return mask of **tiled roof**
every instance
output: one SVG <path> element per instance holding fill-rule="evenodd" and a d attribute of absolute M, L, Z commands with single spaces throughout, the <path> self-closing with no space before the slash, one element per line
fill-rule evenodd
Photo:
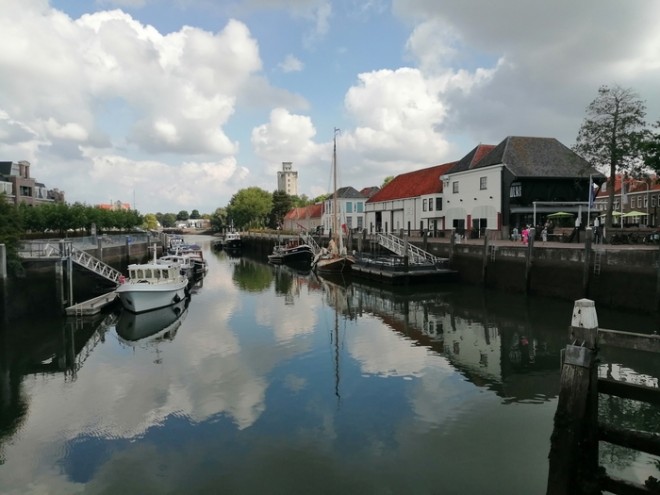
<path fill-rule="evenodd" d="M 494 149 L 495 149 L 495 145 L 484 145 L 480 144 L 472 150 L 460 160 L 457 163 L 452 172 L 459 172 L 471 169 L 475 167 L 484 157 Z"/>
<path fill-rule="evenodd" d="M 287 212 L 284 218 L 288 220 L 306 219 L 313 218 L 321 218 L 323 211 L 323 205 L 320 203 L 316 204 L 310 205 L 303 207 L 297 207 L 292 209 Z"/>
<path fill-rule="evenodd" d="M 337 198 L 345 198 L 347 199 L 352 198 L 365 198 L 365 196 L 354 188 L 350 186 L 344 187 L 337 189 Z"/>
<path fill-rule="evenodd" d="M 660 190 L 660 183 L 658 182 L 659 178 L 655 175 L 649 176 L 647 180 L 641 179 L 622 178 L 624 177 L 620 174 L 615 175 L 615 195 L 620 195 L 622 180 L 624 180 L 626 184 L 625 193 L 633 193 L 644 192 L 648 190 L 652 191 L 656 191 Z M 606 187 L 601 187 L 597 195 L 598 198 L 609 197 L 609 189 Z"/>
<path fill-rule="evenodd" d="M 372 197 L 375 194 L 379 191 L 380 191 L 380 187 L 376 186 L 372 186 L 370 187 L 366 187 L 360 190 L 360 193 L 364 196 L 368 198 Z"/>
<path fill-rule="evenodd" d="M 367 201 L 367 203 L 373 203 L 398 199 L 417 197 L 423 195 L 442 192 L 443 185 L 440 179 L 441 176 L 451 171 L 457 162 L 451 162 L 446 164 L 440 165 L 403 174 L 397 176 L 393 179 Z"/>
<path fill-rule="evenodd" d="M 475 168 L 480 168 L 500 164 L 504 164 L 516 177 L 537 177 L 541 178 L 556 177 L 588 177 L 593 174 L 601 181 L 606 177 L 599 172 L 584 159 L 554 138 L 527 137 L 509 136 L 479 161 Z"/>

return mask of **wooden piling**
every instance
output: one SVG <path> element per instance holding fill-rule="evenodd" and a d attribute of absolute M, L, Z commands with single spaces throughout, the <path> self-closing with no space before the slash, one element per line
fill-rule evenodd
<path fill-rule="evenodd" d="M 483 286 L 486 286 L 488 258 L 489 244 L 488 236 L 487 233 L 484 237 L 484 244 L 482 256 L 482 268 L 481 281 Z"/>
<path fill-rule="evenodd" d="M 567 346 L 562 367 L 558 404 L 554 419 L 554 429 L 551 439 L 547 495 L 565 495 L 569 493 L 598 493 L 584 486 L 589 477 L 586 473 L 591 470 L 595 476 L 598 459 L 596 421 L 596 414 L 594 397 L 597 392 L 595 359 L 598 322 L 593 301 L 582 299 L 575 302 L 571 327 L 578 329 L 584 339 L 580 341 L 575 340 L 572 345 Z"/>

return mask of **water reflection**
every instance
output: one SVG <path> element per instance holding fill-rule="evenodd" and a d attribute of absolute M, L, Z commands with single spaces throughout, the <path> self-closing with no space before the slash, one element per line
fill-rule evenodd
<path fill-rule="evenodd" d="M 0 491 L 4 493 L 46 492 L 213 493 L 220 487 L 228 493 L 291 493 L 302 490 L 323 493 L 541 493 L 546 483 L 547 457 L 558 382 L 559 349 L 563 348 L 573 305 L 490 293 L 452 285 L 405 291 L 347 280 L 324 280 L 311 273 L 208 250 L 209 273 L 180 312 L 149 315 L 143 322 L 113 313 L 92 324 L 51 317 L 40 331 L 3 328 L 0 334 L 0 459 Z M 624 356 L 621 362 L 634 371 L 636 363 Z M 639 366 L 651 372 L 650 362 Z"/>
<path fill-rule="evenodd" d="M 190 297 L 188 297 L 175 304 L 154 310 L 137 314 L 124 310 L 120 313 L 116 326 L 116 331 L 122 342 L 130 345 L 156 343 L 162 340 L 173 340 L 187 313 Z"/>

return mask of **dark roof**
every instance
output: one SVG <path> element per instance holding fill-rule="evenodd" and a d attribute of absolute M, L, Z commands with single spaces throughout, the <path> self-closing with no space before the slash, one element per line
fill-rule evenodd
<path fill-rule="evenodd" d="M 592 175 L 604 180 L 604 175 L 599 172 L 584 159 L 554 138 L 524 137 L 510 136 L 506 138 L 484 157 L 479 162 L 474 168 L 481 168 L 500 164 L 504 164 L 516 177 L 537 177 L 541 178 L 556 177 L 588 177 Z"/>
<path fill-rule="evenodd" d="M 423 195 L 442 192 L 443 185 L 440 179 L 441 176 L 451 171 L 457 162 L 451 162 L 446 164 L 440 165 L 403 174 L 397 176 L 388 183 L 377 193 L 367 200 L 367 203 L 372 203 L 405 198 L 417 197 Z"/>
<path fill-rule="evenodd" d="M 364 196 L 368 198 L 372 197 L 375 194 L 379 191 L 380 191 L 380 187 L 376 186 L 372 186 L 370 187 L 366 187 L 360 190 L 360 193 Z"/>
<path fill-rule="evenodd" d="M 466 155 L 462 159 L 458 161 L 452 172 L 459 172 L 471 169 L 475 167 L 483 158 L 495 148 L 495 145 L 483 145 L 481 144 L 477 146 Z"/>
<path fill-rule="evenodd" d="M 10 176 L 11 174 L 12 162 L 10 161 L 0 161 L 0 173 L 1 175 Z"/>
<path fill-rule="evenodd" d="M 351 198 L 365 198 L 365 196 L 354 188 L 350 186 L 344 187 L 337 189 L 337 197 L 346 199 Z"/>

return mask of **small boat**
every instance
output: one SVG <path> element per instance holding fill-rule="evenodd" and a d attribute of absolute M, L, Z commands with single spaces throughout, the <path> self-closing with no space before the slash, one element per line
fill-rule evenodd
<path fill-rule="evenodd" d="M 167 254 L 157 259 L 157 264 L 165 264 L 178 263 L 180 267 L 180 272 L 190 280 L 195 277 L 196 268 L 192 259 L 190 256 L 182 254 Z"/>
<path fill-rule="evenodd" d="M 242 240 L 240 234 L 237 232 L 226 232 L 223 243 L 223 248 L 226 250 L 238 250 L 242 249 Z"/>
<path fill-rule="evenodd" d="M 196 277 L 205 275 L 208 269 L 206 260 L 204 258 L 202 248 L 196 244 L 181 244 L 173 253 L 174 256 L 181 256 L 187 259 L 187 260 L 192 266 L 193 271 L 192 276 Z"/>
<path fill-rule="evenodd" d="M 343 242 L 343 235 L 339 228 L 339 214 L 337 192 L 337 164 L 336 139 L 339 129 L 335 129 L 334 135 L 332 168 L 333 172 L 333 184 L 334 188 L 332 204 L 332 236 L 329 242 L 328 248 L 323 250 L 316 255 L 312 263 L 313 269 L 319 273 L 344 273 L 350 271 L 355 261 L 354 257 L 348 254 Z"/>
<path fill-rule="evenodd" d="M 115 326 L 118 335 L 123 343 L 130 345 L 150 343 L 166 340 L 172 340 L 186 315 L 190 297 L 187 297 L 179 302 L 169 306 L 137 314 L 129 311 L 122 311 Z"/>
<path fill-rule="evenodd" d="M 272 254 L 268 255 L 268 261 L 273 264 L 281 264 L 311 267 L 311 263 L 314 257 L 312 247 L 301 239 L 297 238 L 298 239 L 291 239 L 275 246 Z"/>
<path fill-rule="evenodd" d="M 125 309 L 134 313 L 144 312 L 178 303 L 187 296 L 187 286 L 189 281 L 187 277 L 181 273 L 180 263 L 158 263 L 156 257 L 156 246 L 153 246 L 154 256 L 150 262 L 139 264 L 132 264 L 128 266 L 128 279 L 122 276 L 116 289 L 116 293 Z"/>

